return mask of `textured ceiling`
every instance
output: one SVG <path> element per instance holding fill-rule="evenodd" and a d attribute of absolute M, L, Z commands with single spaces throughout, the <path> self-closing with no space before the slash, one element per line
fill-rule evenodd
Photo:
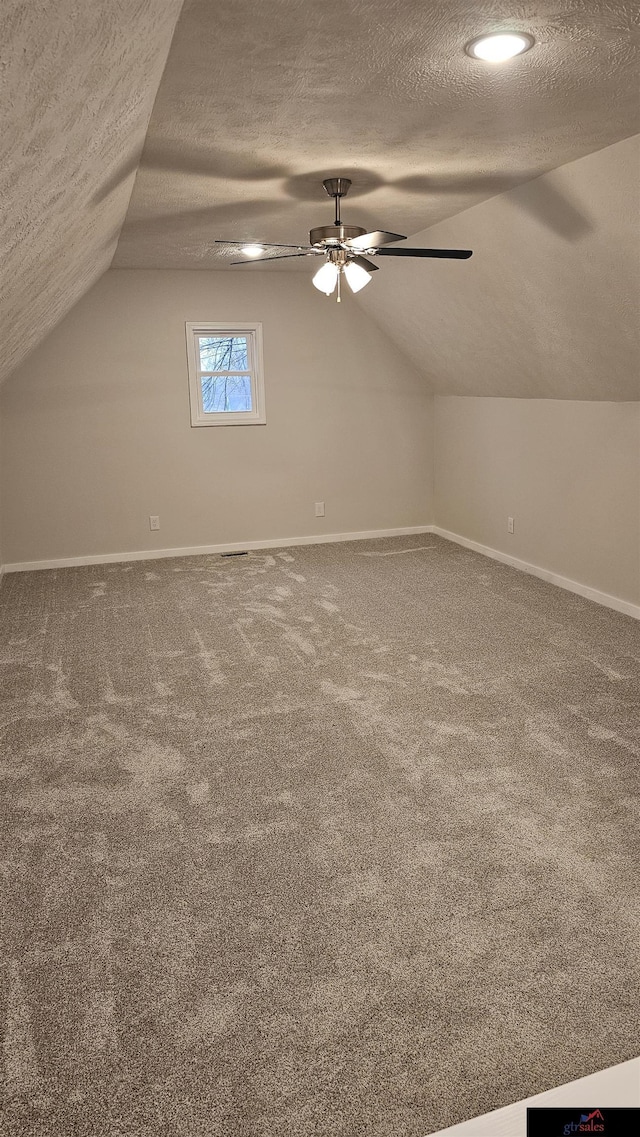
<path fill-rule="evenodd" d="M 0 265 L 0 378 L 7 374 L 64 315 L 110 263 L 128 202 L 138 159 L 182 0 L 0 0 L 1 31 L 0 68 L 2 115 L 0 127 Z"/>
<path fill-rule="evenodd" d="M 469 262 L 386 260 L 371 284 L 358 295 L 358 301 L 428 380 L 432 389 L 443 394 L 601 400 L 638 400 L 640 394 L 640 134 L 559 169 L 483 203 L 416 236 L 417 244 L 440 246 L 459 244 L 475 251 Z"/>
<path fill-rule="evenodd" d="M 114 263 L 124 267 L 218 267 L 225 262 L 209 243 L 216 237 L 251 237 L 274 241 L 305 241 L 311 225 L 330 222 L 330 204 L 320 184 L 322 177 L 338 172 L 352 176 L 355 185 L 343 208 L 347 221 L 411 234 L 519 183 L 640 130 L 637 58 L 637 0 L 485 0 L 215 0 L 186 0 L 153 112 L 142 161 Z M 529 54 L 497 68 L 473 61 L 462 52 L 464 43 L 480 31 L 508 28 L 532 31 L 538 43 Z M 236 272 L 266 271 L 256 265 Z M 308 264 L 284 261 L 285 269 Z"/>

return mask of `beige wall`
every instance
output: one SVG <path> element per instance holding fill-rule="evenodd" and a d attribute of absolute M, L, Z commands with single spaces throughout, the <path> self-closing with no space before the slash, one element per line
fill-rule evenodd
<path fill-rule="evenodd" d="M 349 295 L 340 307 L 316 292 L 306 276 L 273 272 L 109 271 L 1 390 L 4 563 L 421 525 L 432 522 L 431 401 L 423 382 Z M 184 323 L 203 320 L 262 320 L 264 328 L 267 426 L 196 428 L 190 427 Z M 149 532 L 148 515 L 160 514 L 161 531 Z M 326 518 L 314 518 L 314 501 L 325 500 Z"/>
<path fill-rule="evenodd" d="M 0 390 L 0 469 L 3 559 L 6 563 L 400 527 L 430 523 L 627 601 L 640 603 L 640 403 L 437 397 L 434 405 L 417 375 L 348 295 L 341 307 L 314 292 L 297 274 L 122 271 L 110 271 Z M 264 321 L 268 425 L 264 427 L 190 428 L 183 322 L 208 318 Z M 314 501 L 326 501 L 326 518 L 314 518 Z M 161 515 L 160 532 L 148 531 L 150 513 Z M 507 534 L 506 516 L 515 517 L 515 534 Z M 437 481 L 433 511 L 432 469 Z"/>
<path fill-rule="evenodd" d="M 640 403 L 597 403 L 569 401 L 439 397 L 435 399 L 435 467 L 436 523 L 440 527 L 626 601 L 640 604 Z M 514 517 L 514 535 L 507 533 L 507 516 Z"/>
<path fill-rule="evenodd" d="M 418 234 L 414 241 L 423 246 L 471 248 L 474 256 L 469 261 L 385 260 L 373 283 L 359 294 L 358 301 L 388 335 L 402 346 L 436 392 L 447 395 L 492 396 L 581 400 L 635 400 L 640 398 L 640 134 L 571 163 L 472 208 Z"/>

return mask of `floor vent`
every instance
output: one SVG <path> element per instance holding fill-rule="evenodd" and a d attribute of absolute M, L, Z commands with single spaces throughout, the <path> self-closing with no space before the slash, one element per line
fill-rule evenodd
<path fill-rule="evenodd" d="M 229 557 L 241 557 L 248 556 L 248 551 L 240 551 L 238 552 L 229 552 L 220 554 L 221 556 L 226 558 Z"/>

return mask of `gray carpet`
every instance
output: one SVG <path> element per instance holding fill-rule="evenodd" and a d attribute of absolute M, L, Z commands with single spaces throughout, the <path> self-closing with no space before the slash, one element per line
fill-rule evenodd
<path fill-rule="evenodd" d="M 204 557 L 9 575 L 2 585 L 3 961 L 3 1136 L 52 1137 L 417 1137 L 636 1055 L 638 992 L 635 769 L 639 752 L 640 624 L 431 536 L 255 553 L 245 558 Z"/>

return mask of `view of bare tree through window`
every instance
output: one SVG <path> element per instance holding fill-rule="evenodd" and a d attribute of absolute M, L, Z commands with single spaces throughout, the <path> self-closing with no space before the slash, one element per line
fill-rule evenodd
<path fill-rule="evenodd" d="M 251 375 L 249 368 L 247 336 L 209 335 L 198 337 L 199 349 L 203 412 L 208 413 L 225 412 L 250 412 L 252 408 Z"/>

